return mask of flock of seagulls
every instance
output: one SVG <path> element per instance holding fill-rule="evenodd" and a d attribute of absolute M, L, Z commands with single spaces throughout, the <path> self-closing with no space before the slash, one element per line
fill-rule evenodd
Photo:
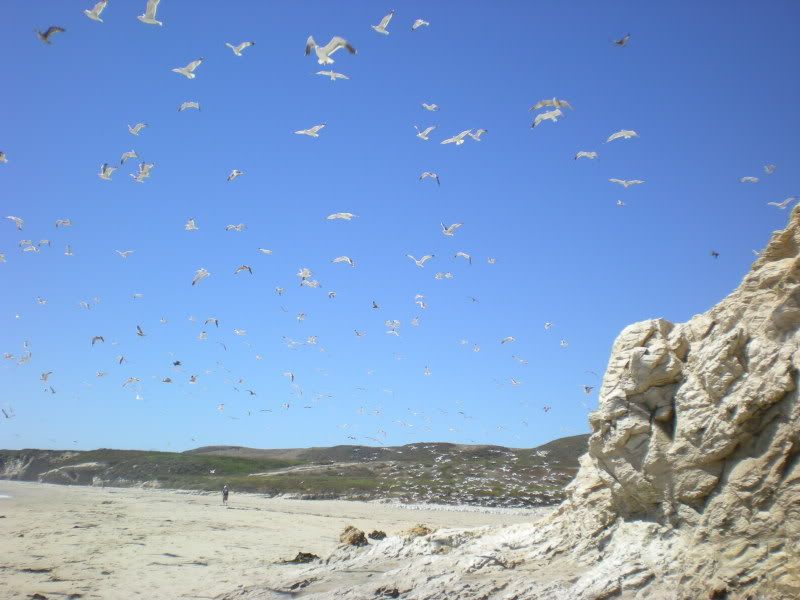
<path fill-rule="evenodd" d="M 337 58 L 357 55 L 357 49 L 345 38 L 335 34 L 325 45 L 319 45 L 310 34 L 305 43 L 305 56 L 315 55 L 318 65 L 327 68 L 314 73 L 333 81 L 348 81 L 348 76 L 331 68 Z M 531 128 L 538 128 L 546 122 L 554 125 L 576 110 L 568 100 L 554 96 L 536 101 L 528 111 L 534 113 Z M 141 160 L 135 149 L 121 153 L 119 165 L 103 162 L 97 175 L 104 182 L 112 181 L 115 172 L 129 161 L 139 161 L 135 172 L 128 175 L 140 185 L 150 178 L 157 164 Z M 441 138 L 438 144 L 456 147 L 483 141 L 488 132 L 486 128 L 468 128 Z M 143 14 L 136 16 L 142 24 L 161 27 L 165 24 L 156 18 L 160 0 L 147 0 Z M 195 79 L 205 58 L 199 57 L 182 66 L 171 68 L 172 72 L 190 80 Z M 299 287 L 315 289 L 323 287 L 310 268 L 301 266 L 296 274 Z M 255 40 L 224 44 L 237 59 L 258 51 Z M 392 9 L 370 28 L 380 36 L 389 36 L 395 13 Z M 431 261 L 437 264 L 442 259 L 432 252 L 418 256 L 408 253 L 407 257 L 416 269 L 425 269 Z M 87 18 L 98 23 L 105 23 L 102 17 L 109 1 L 103 0 L 82 11 Z M 384 335 L 400 338 L 403 330 L 401 319 L 383 318 Z M 634 140 L 640 136 L 634 129 L 621 129 L 607 136 L 605 143 Z M 416 138 L 429 143 L 439 129 L 438 125 L 414 126 Z M 317 335 L 308 335 L 301 341 L 283 338 L 289 348 L 316 346 L 322 349 Z M 55 35 L 66 31 L 62 26 L 53 26 L 35 33 L 40 41 L 51 46 Z M 37 253 L 51 243 L 47 240 L 21 240 L 20 247 L 23 252 Z M 123 380 L 122 387 L 135 390 L 136 398 L 141 398 L 143 377 L 132 375 Z M 450 251 L 447 256 L 471 268 L 476 257 L 464 250 Z M 447 238 L 456 238 L 464 222 L 440 223 L 441 234 Z M 297 131 L 293 134 L 316 139 L 327 124 L 319 123 Z M 331 264 L 357 269 L 358 262 L 352 256 L 340 255 L 329 259 Z M 220 319 L 207 317 L 197 337 L 199 341 L 208 340 L 208 327 L 220 328 Z M 625 189 L 645 184 L 643 179 L 608 178 L 609 182 Z M 198 267 L 191 278 L 191 286 L 196 288 L 212 274 L 204 267 Z M 359 217 L 351 212 L 332 212 L 324 220 L 349 222 Z M 303 396 L 293 371 L 283 371 L 284 376 L 297 398 Z M 255 277 L 251 264 L 240 264 L 231 271 L 236 277 Z M 21 356 L 5 353 L 6 359 L 15 359 L 20 364 L 27 364 L 33 355 L 27 344 Z M 41 373 L 39 379 L 51 393 L 55 393 L 50 380 L 58 378 L 52 369 Z M 599 155 L 596 150 L 577 150 L 572 159 L 597 160 Z M 202 110 L 199 100 L 187 100 L 180 104 L 176 111 Z M 149 126 L 144 122 L 126 125 L 130 135 L 139 136 Z M 412 303 L 420 313 L 429 307 L 424 294 L 416 294 Z M 419 175 L 419 181 L 430 180 L 441 186 L 439 173 L 426 170 Z M 446 269 L 433 273 L 433 279 L 440 281 L 452 280 L 456 275 Z M 768 202 L 769 206 L 785 209 L 799 198 L 791 196 L 781 201 Z M 420 104 L 425 114 L 436 113 L 441 109 L 437 103 L 427 101 Z M 196 232 L 200 229 L 195 217 L 188 217 L 183 227 L 186 232 Z M 19 231 L 24 231 L 24 218 L 11 215 L 5 218 Z M 413 31 L 432 26 L 428 21 L 417 17 L 409 27 Z M 97 334 L 90 338 L 91 348 L 106 344 L 106 336 Z M 246 173 L 234 167 L 226 177 L 231 184 Z M 243 223 L 225 225 L 225 232 L 243 232 L 247 226 Z M 629 46 L 632 37 L 628 34 L 612 42 L 619 48 Z M 516 345 L 516 336 L 510 335 L 498 339 L 500 346 Z M 56 228 L 73 227 L 72 219 L 60 218 L 54 222 Z M 122 260 L 129 260 L 134 253 L 134 249 L 114 250 Z M 140 338 L 149 338 L 141 324 L 136 324 L 131 333 Z M 247 338 L 247 328 L 235 327 L 230 329 L 236 337 Z M 523 379 L 512 377 L 503 380 L 513 387 L 523 386 Z M 746 184 L 758 184 L 759 177 L 745 176 L 738 180 Z M 178 378 L 174 375 L 157 377 L 161 383 L 172 384 Z M 187 383 L 195 384 L 204 376 L 198 372 L 188 376 Z M 419 314 L 407 321 L 413 327 L 421 327 L 422 320 Z M 96 302 L 85 300 L 79 304 L 82 309 L 91 311 Z M 591 395 L 596 385 L 580 384 L 584 394 Z M 515 354 L 510 357 L 520 366 L 528 365 L 527 360 Z M 368 331 L 352 328 L 356 339 L 367 337 Z M 433 370 L 426 364 L 420 373 L 425 377 L 433 377 Z M 766 176 L 772 175 L 777 167 L 768 163 L 763 169 Z M 298 323 L 306 322 L 308 313 L 300 311 L 295 316 Z M 461 340 L 476 353 L 482 349 L 479 344 Z M 382 443 L 386 436 L 384 432 L 366 438 Z M 333 302 L 338 297 L 335 290 L 325 290 L 326 297 Z M 375 299 L 368 305 L 374 311 L 381 311 L 381 306 Z M 267 256 L 273 253 L 270 248 L 257 248 L 259 254 Z M 5 152 L 0 151 L 0 165 L 9 162 Z M 570 345 L 567 339 L 561 339 L 558 346 L 564 350 Z M 277 286 L 274 293 L 283 297 L 286 287 Z M 114 361 L 120 365 L 126 362 L 125 355 L 119 355 Z M 170 368 L 181 369 L 182 362 L 175 359 Z M 548 332 L 555 326 L 550 322 L 544 322 L 544 331 Z M 13 416 L 13 409 L 2 410 L 6 418 Z M 105 377 L 109 372 L 98 369 L 96 377 Z M 495 257 L 487 257 L 486 264 L 496 265 Z M 257 396 L 256 390 L 246 389 L 248 396 Z M 48 302 L 40 296 L 36 302 L 43 306 Z M 225 403 L 218 403 L 217 410 L 225 411 Z M 72 248 L 68 245 L 64 254 L 72 256 Z M 546 414 L 553 408 L 546 404 L 542 409 Z M 6 262 L 6 253 L 0 253 L 0 262 Z M 468 297 L 469 302 L 478 303 L 478 298 Z M 718 259 L 719 253 L 712 250 L 711 256 Z M 143 294 L 135 293 L 133 299 L 141 299 Z M 282 407 L 288 410 L 292 403 L 283 403 Z M 619 199 L 616 206 L 624 207 L 625 203 Z"/>

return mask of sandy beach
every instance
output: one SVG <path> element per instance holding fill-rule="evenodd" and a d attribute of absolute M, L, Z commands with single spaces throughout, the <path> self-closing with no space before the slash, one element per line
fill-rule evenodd
<path fill-rule="evenodd" d="M 37 593 L 49 598 L 211 598 L 237 588 L 261 583 L 269 570 L 298 568 L 276 564 L 295 556 L 298 551 L 311 552 L 324 558 L 339 545 L 338 535 L 348 523 L 367 531 L 378 528 L 390 535 L 400 533 L 419 522 L 438 527 L 470 527 L 511 524 L 530 521 L 541 514 L 541 510 L 486 512 L 419 507 L 412 509 L 384 504 L 341 501 L 312 501 L 272 498 L 232 493 L 229 509 L 221 505 L 221 496 L 148 489 L 73 487 L 0 480 L 0 598 L 27 598 Z"/>

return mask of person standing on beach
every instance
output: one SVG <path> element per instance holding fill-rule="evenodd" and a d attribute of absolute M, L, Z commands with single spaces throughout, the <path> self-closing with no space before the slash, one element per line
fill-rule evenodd
<path fill-rule="evenodd" d="M 223 487 L 222 492 L 222 497 L 223 505 L 227 506 L 228 505 L 228 501 L 229 489 L 226 483 Z"/>

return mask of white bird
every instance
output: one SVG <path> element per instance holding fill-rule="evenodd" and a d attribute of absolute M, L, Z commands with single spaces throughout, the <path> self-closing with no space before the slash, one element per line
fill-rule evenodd
<path fill-rule="evenodd" d="M 195 69 L 201 65 L 204 59 L 202 57 L 193 61 L 192 61 L 184 67 L 173 68 L 171 71 L 182 75 L 189 79 L 193 79 L 197 76 L 194 73 Z"/>
<path fill-rule="evenodd" d="M 613 40 L 614 44 L 619 47 L 623 47 L 627 45 L 630 39 L 630 34 L 627 34 L 621 38 Z"/>
<path fill-rule="evenodd" d="M 421 27 L 430 25 L 430 23 L 422 19 L 416 19 L 412 25 L 410 30 L 414 31 Z"/>
<path fill-rule="evenodd" d="M 139 382 L 140 380 L 139 378 L 133 377 L 129 377 L 122 385 L 122 387 L 125 387 L 130 384 Z"/>
<path fill-rule="evenodd" d="M 182 112 L 189 109 L 195 109 L 200 110 L 200 104 L 196 101 L 186 101 L 182 102 L 178 109 L 178 112 Z"/>
<path fill-rule="evenodd" d="M 423 268 L 425 263 L 436 255 L 425 255 L 418 259 L 408 253 L 406 256 L 414 262 L 417 267 Z"/>
<path fill-rule="evenodd" d="M 425 366 L 423 372 L 424 376 L 430 376 L 431 374 L 429 367 Z"/>
<path fill-rule="evenodd" d="M 335 299 L 336 297 L 336 292 L 334 291 L 330 291 L 327 295 L 329 299 Z"/>
<path fill-rule="evenodd" d="M 7 163 L 8 161 L 6 155 L 6 154 L 4 151 L 0 151 L 0 163 Z"/>
<path fill-rule="evenodd" d="M 7 216 L 6 219 L 11 220 L 15 225 L 17 230 L 22 230 L 24 225 L 24 220 L 21 218 L 14 216 Z"/>
<path fill-rule="evenodd" d="M 264 248 L 258 248 L 258 252 L 262 254 L 263 255 L 270 255 L 274 252 L 272 250 Z"/>
<path fill-rule="evenodd" d="M 233 169 L 229 174 L 227 178 L 228 183 L 229 182 L 233 181 L 238 177 L 244 174 L 245 173 L 237 169 Z"/>
<path fill-rule="evenodd" d="M 242 51 L 247 48 L 255 45 L 255 42 L 251 41 L 245 41 L 235 46 L 230 43 L 226 43 L 225 45 L 232 50 L 233 54 L 238 57 L 242 57 Z"/>
<path fill-rule="evenodd" d="M 355 267 L 355 263 L 350 257 L 346 256 L 340 256 L 331 260 L 332 263 L 336 264 L 345 263 L 352 267 Z"/>
<path fill-rule="evenodd" d="M 339 213 L 334 213 L 326 217 L 327 220 L 345 220 L 349 221 L 358 216 L 348 212 L 337 212 Z"/>
<path fill-rule="evenodd" d="M 497 263 L 496 258 L 492 257 L 488 257 L 490 258 L 487 258 L 487 264 L 493 265 Z"/>
<path fill-rule="evenodd" d="M 136 135 L 138 136 L 140 132 L 143 128 L 147 127 L 147 124 L 139 122 L 140 123 L 137 123 L 133 126 L 128 125 L 128 130 L 132 135 Z"/>
<path fill-rule="evenodd" d="M 558 117 L 564 115 L 560 109 L 556 108 L 556 109 L 538 114 L 535 118 L 531 126 L 533 128 L 537 126 L 542 122 L 546 120 L 549 120 L 556 124 Z"/>
<path fill-rule="evenodd" d="M 770 175 L 774 173 L 776 169 L 776 165 L 772 164 L 765 164 L 763 168 L 765 173 L 768 175 Z"/>
<path fill-rule="evenodd" d="M 128 159 L 137 159 L 139 158 L 137 154 L 134 150 L 129 151 L 125 152 L 121 155 L 120 164 L 124 164 Z"/>
<path fill-rule="evenodd" d="M 472 259 L 470 255 L 462 251 L 458 251 L 454 256 L 454 258 L 463 258 L 468 261 L 471 266 L 472 263 Z"/>
<path fill-rule="evenodd" d="M 296 131 L 294 133 L 298 135 L 306 135 L 310 137 L 316 138 L 320 137 L 318 133 L 321 129 L 325 127 L 325 124 L 318 124 L 310 128 Z"/>
<path fill-rule="evenodd" d="M 347 75 L 330 70 L 323 70 L 315 73 L 318 75 L 325 76 L 329 77 L 331 81 L 335 81 L 337 79 L 343 79 L 348 80 L 349 78 Z"/>
<path fill-rule="evenodd" d="M 196 226 L 196 222 L 194 218 L 188 218 L 187 222 L 185 223 L 184 228 L 187 231 L 197 231 L 198 227 Z"/>
<path fill-rule="evenodd" d="M 146 6 L 144 14 L 137 16 L 137 19 L 146 24 L 156 25 L 163 26 L 162 22 L 155 19 L 158 6 L 160 0 L 147 0 Z"/>
<path fill-rule="evenodd" d="M 192 281 L 192 285 L 195 285 L 210 275 L 209 271 L 204 268 L 200 268 L 196 270 L 196 271 Z"/>
<path fill-rule="evenodd" d="M 246 225 L 242 223 L 238 223 L 240 224 L 230 224 L 225 226 L 225 231 L 231 231 L 242 232 L 246 227 Z"/>
<path fill-rule="evenodd" d="M 101 167 L 100 171 L 98 175 L 101 179 L 109 181 L 111 180 L 111 176 L 117 168 L 110 166 L 105 162 Z"/>
<path fill-rule="evenodd" d="M 443 223 L 440 223 L 443 235 L 450 237 L 452 237 L 457 229 L 458 229 L 464 225 L 461 223 L 455 223 L 445 227 Z"/>
<path fill-rule="evenodd" d="M 386 29 L 388 26 L 393 16 L 395 11 L 391 10 L 388 14 L 383 17 L 378 25 L 371 26 L 372 29 L 378 33 L 385 35 L 388 35 L 390 32 Z"/>
<path fill-rule="evenodd" d="M 620 185 L 627 189 L 629 187 L 635 185 L 643 184 L 645 182 L 642 180 L 623 180 L 615 178 L 610 178 L 608 181 L 612 183 L 615 183 Z"/>
<path fill-rule="evenodd" d="M 487 129 L 478 129 L 476 132 L 472 133 L 468 133 L 468 136 L 474 140 L 475 141 L 481 141 L 481 139 L 480 139 L 483 134 L 487 133 Z"/>
<path fill-rule="evenodd" d="M 624 207 L 625 206 L 625 202 L 621 200 L 617 200 L 616 202 L 616 206 L 620 207 Z"/>
<path fill-rule="evenodd" d="M 612 134 L 607 138 L 606 143 L 619 139 L 630 139 L 635 137 L 639 137 L 639 135 L 636 131 L 632 130 L 621 130 Z"/>
<path fill-rule="evenodd" d="M 283 373 L 283 377 L 284 376 L 288 378 L 290 382 L 294 382 L 295 381 L 295 377 L 294 373 L 290 371 L 287 371 Z"/>
<path fill-rule="evenodd" d="M 463 145 L 465 141 L 464 138 L 473 131 L 471 130 L 465 130 L 453 136 L 442 141 L 441 144 L 449 144 L 453 143 L 457 146 Z"/>
<path fill-rule="evenodd" d="M 427 178 L 429 178 L 434 179 L 437 183 L 437 185 L 440 185 L 440 180 L 438 174 L 436 173 L 425 171 L 419 176 L 419 180 L 421 181 Z"/>
<path fill-rule="evenodd" d="M 145 162 L 139 164 L 137 173 L 129 175 L 138 183 L 143 183 L 144 179 L 149 178 L 150 176 L 150 172 L 155 165 L 154 163 L 143 163 Z"/>
<path fill-rule="evenodd" d="M 598 153 L 594 151 L 579 151 L 574 155 L 573 159 L 576 160 L 581 158 L 596 159 L 598 155 Z"/>
<path fill-rule="evenodd" d="M 137 336 L 144 337 L 145 335 L 142 329 L 138 324 L 136 327 L 136 330 Z"/>
<path fill-rule="evenodd" d="M 450 280 L 454 278 L 454 275 L 450 272 L 437 272 L 437 273 L 433 275 L 436 280 L 443 280 L 445 279 Z"/>
<path fill-rule="evenodd" d="M 501 345 L 503 344 L 510 343 L 515 341 L 515 338 L 512 336 L 508 336 L 500 340 Z"/>
<path fill-rule="evenodd" d="M 565 348 L 568 346 L 568 342 L 566 340 L 562 339 L 559 344 L 561 348 Z"/>
<path fill-rule="evenodd" d="M 545 322 L 544 324 L 544 328 L 546 331 L 552 329 L 553 325 L 551 322 Z"/>
<path fill-rule="evenodd" d="M 555 98 L 541 100 L 531 107 L 528 111 L 533 111 L 538 110 L 545 107 L 562 108 L 567 108 L 572 110 L 573 108 L 568 101 L 561 99 Z"/>
<path fill-rule="evenodd" d="M 790 203 L 799 199 L 795 196 L 790 196 L 779 202 L 768 202 L 767 205 L 776 207 L 780 209 L 785 209 L 788 205 Z"/>
<path fill-rule="evenodd" d="M 426 110 L 433 112 L 438 110 L 439 106 L 437 104 L 433 103 L 428 104 L 423 102 L 421 106 Z"/>
<path fill-rule="evenodd" d="M 124 259 L 125 259 L 131 254 L 135 251 L 133 250 L 125 250 L 123 251 L 115 250 L 116 253 Z"/>
<path fill-rule="evenodd" d="M 746 177 L 741 177 L 739 180 L 740 183 L 758 183 L 759 179 L 757 177 L 749 176 L 744 176 Z"/>
<path fill-rule="evenodd" d="M 235 275 L 243 271 L 248 271 L 251 275 L 253 274 L 252 269 L 250 266 L 246 265 L 240 265 L 235 269 L 234 274 Z"/>
<path fill-rule="evenodd" d="M 437 127 L 435 126 L 431 126 L 427 127 L 424 131 L 420 131 L 418 127 L 415 124 L 414 127 L 417 131 L 416 136 L 417 137 L 425 141 L 428 141 L 428 137 L 431 132 Z"/>
<path fill-rule="evenodd" d="M 356 49 L 346 40 L 339 36 L 333 36 L 326 46 L 318 46 L 313 37 L 309 36 L 306 43 L 305 50 L 305 55 L 308 56 L 313 48 L 316 53 L 318 64 L 323 65 L 333 64 L 334 60 L 330 56 L 343 47 L 351 54 L 356 54 Z"/>
<path fill-rule="evenodd" d="M 91 19 L 102 23 L 103 22 L 100 16 L 103 11 L 106 7 L 108 0 L 102 0 L 97 2 L 92 9 L 85 9 L 84 13 L 87 17 Z"/>

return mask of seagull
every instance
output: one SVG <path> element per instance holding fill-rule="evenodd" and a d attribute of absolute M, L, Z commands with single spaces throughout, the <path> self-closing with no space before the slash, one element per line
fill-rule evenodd
<path fill-rule="evenodd" d="M 54 33 L 61 32 L 65 32 L 64 28 L 57 26 L 51 26 L 45 31 L 36 31 L 38 38 L 43 42 L 47 44 L 51 44 L 50 38 Z"/>
<path fill-rule="evenodd" d="M 582 385 L 583 390 L 586 395 L 590 395 L 592 392 L 594 388 L 594 386 L 586 385 Z"/>
<path fill-rule="evenodd" d="M 137 183 L 143 183 L 145 179 L 150 177 L 150 172 L 155 165 L 154 163 L 139 163 L 137 174 L 129 174 Z"/>
<path fill-rule="evenodd" d="M 66 245 L 65 252 L 64 251 L 65 256 L 73 256 L 73 251 L 72 253 L 71 245 L 67 244 L 69 245 Z"/>
<path fill-rule="evenodd" d="M 7 163 L 6 153 L 2 151 L 0 151 L 0 163 Z"/>
<path fill-rule="evenodd" d="M 238 223 L 240 224 L 229 224 L 225 226 L 225 231 L 234 231 L 239 232 L 243 231 L 246 227 L 246 225 L 242 223 Z"/>
<path fill-rule="evenodd" d="M 129 258 L 127 257 L 135 251 L 133 250 L 125 250 L 123 251 L 115 250 L 116 253 L 124 259 Z"/>
<path fill-rule="evenodd" d="M 512 336 L 508 336 L 500 340 L 501 345 L 503 344 L 510 343 L 516 341 L 514 337 Z"/>
<path fill-rule="evenodd" d="M 327 296 L 328 296 L 329 299 L 335 299 L 336 297 L 336 292 L 334 291 L 330 291 Z"/>
<path fill-rule="evenodd" d="M 129 151 L 125 152 L 121 155 L 120 163 L 121 165 L 125 163 L 128 159 L 137 159 L 139 158 L 137 154 L 134 150 Z"/>
<path fill-rule="evenodd" d="M 710 254 L 713 258 L 718 259 L 720 255 L 718 251 L 712 250 L 710 253 Z"/>
<path fill-rule="evenodd" d="M 105 163 L 101 165 L 101 169 L 98 175 L 101 179 L 109 181 L 111 180 L 111 176 L 118 167 L 112 167 Z"/>
<path fill-rule="evenodd" d="M 465 141 L 464 138 L 473 131 L 471 130 L 465 130 L 453 136 L 442 141 L 441 144 L 449 144 L 453 143 L 457 146 L 463 145 Z"/>
<path fill-rule="evenodd" d="M 786 198 L 780 202 L 768 202 L 767 205 L 776 207 L 780 209 L 785 209 L 788 205 L 790 203 L 799 199 L 795 196 L 791 196 Z"/>
<path fill-rule="evenodd" d="M 217 318 L 211 317 L 212 318 L 207 318 L 204 323 L 205 324 L 211 324 L 213 323 L 218 329 L 219 325 L 219 321 Z"/>
<path fill-rule="evenodd" d="M 234 274 L 235 275 L 243 271 L 248 271 L 252 276 L 252 269 L 250 266 L 246 265 L 242 265 L 240 266 L 239 266 L 235 269 Z"/>
<path fill-rule="evenodd" d="M 613 40 L 614 44 L 619 47 L 623 47 L 627 45 L 630 39 L 630 34 L 626 34 L 621 38 Z"/>
<path fill-rule="evenodd" d="M 358 216 L 351 213 L 345 212 L 340 212 L 338 213 L 334 213 L 326 217 L 327 220 L 345 220 L 349 221 Z"/>
<path fill-rule="evenodd" d="M 137 16 L 137 19 L 146 24 L 156 25 L 163 26 L 162 22 L 155 19 L 158 6 L 160 0 L 147 0 L 146 6 L 144 14 Z"/>
<path fill-rule="evenodd" d="M 566 340 L 562 339 L 563 340 L 560 340 L 559 344 L 561 348 L 564 348 L 568 347 L 568 343 Z"/>
<path fill-rule="evenodd" d="M 103 11 L 106 7 L 108 0 L 102 0 L 97 2 L 91 10 L 87 9 L 84 10 L 84 14 L 89 18 L 98 22 L 103 22 L 100 16 Z"/>
<path fill-rule="evenodd" d="M 608 181 L 612 183 L 616 183 L 622 186 L 627 189 L 629 187 L 633 185 L 643 184 L 645 182 L 642 180 L 623 180 L 614 178 L 610 178 Z"/>
<path fill-rule="evenodd" d="M 621 200 L 617 200 L 616 202 L 616 206 L 619 207 L 623 207 L 625 206 L 625 202 Z"/>
<path fill-rule="evenodd" d="M 393 16 L 395 11 L 391 10 L 388 14 L 383 17 L 378 25 L 371 26 L 372 29 L 378 33 L 385 35 L 388 35 L 390 32 L 386 29 L 388 26 Z"/>
<path fill-rule="evenodd" d="M 535 118 L 531 126 L 533 128 L 537 126 L 542 122 L 546 120 L 549 120 L 555 123 L 557 122 L 559 116 L 563 115 L 562 111 L 558 107 L 556 109 L 538 114 Z"/>
<path fill-rule="evenodd" d="M 238 336 L 245 336 L 246 334 L 246 330 L 237 328 L 234 328 L 233 331 L 234 334 Z"/>
<path fill-rule="evenodd" d="M 538 110 L 545 107 L 562 108 L 569 108 L 571 111 L 573 108 L 568 101 L 559 99 L 555 98 L 541 100 L 531 107 L 528 111 L 533 111 Z"/>
<path fill-rule="evenodd" d="M 306 135 L 310 137 L 316 138 L 320 137 L 318 133 L 321 129 L 325 127 L 325 124 L 318 124 L 310 128 L 296 131 L 294 133 L 298 135 Z"/>
<path fill-rule="evenodd" d="M 23 229 L 24 221 L 23 219 L 15 216 L 7 216 L 6 219 L 11 220 L 15 225 L 17 230 L 21 230 Z"/>
<path fill-rule="evenodd" d="M 227 179 L 228 182 L 234 181 L 236 178 L 244 174 L 245 173 L 237 169 L 233 169 L 228 176 Z"/>
<path fill-rule="evenodd" d="M 487 133 L 487 129 L 479 129 L 474 133 L 468 133 L 468 136 L 474 140 L 475 141 L 480 141 L 481 136 L 485 133 Z"/>
<path fill-rule="evenodd" d="M 139 325 L 136 326 L 137 336 L 144 337 L 145 335 L 142 329 Z"/>
<path fill-rule="evenodd" d="M 147 127 L 147 124 L 139 122 L 132 127 L 132 126 L 128 125 L 128 130 L 132 135 L 136 135 L 138 136 L 140 132 L 143 128 Z"/>
<path fill-rule="evenodd" d="M 290 382 L 294 382 L 295 381 L 295 377 L 294 373 L 290 371 L 287 371 L 283 373 L 283 377 L 284 376 L 288 378 Z"/>
<path fill-rule="evenodd" d="M 553 327 L 553 324 L 550 322 L 545 322 L 544 324 L 544 328 L 546 331 L 549 330 Z"/>
<path fill-rule="evenodd" d="M 197 231 L 198 229 L 194 218 L 189 218 L 183 228 L 187 231 Z"/>
<path fill-rule="evenodd" d="M 351 267 L 355 267 L 355 263 L 350 257 L 346 256 L 341 256 L 334 258 L 331 262 L 335 264 L 344 263 L 348 263 Z"/>
<path fill-rule="evenodd" d="M 140 380 L 139 378 L 133 377 L 129 377 L 122 385 L 122 387 L 125 387 L 130 384 L 139 382 Z"/>
<path fill-rule="evenodd" d="M 196 272 L 194 277 L 192 281 L 192 285 L 195 285 L 210 275 L 210 273 L 204 268 L 199 268 Z"/>
<path fill-rule="evenodd" d="M 196 77 L 194 73 L 195 69 L 201 65 L 204 59 L 202 57 L 191 62 L 184 67 L 174 68 L 171 71 L 182 75 L 189 79 L 193 79 Z"/>
<path fill-rule="evenodd" d="M 247 48 L 255 45 L 255 42 L 251 41 L 245 41 L 235 46 L 230 43 L 226 43 L 225 46 L 231 49 L 234 55 L 238 57 L 242 57 L 242 51 Z"/>
<path fill-rule="evenodd" d="M 414 262 L 417 267 L 423 268 L 425 263 L 436 255 L 425 255 L 418 259 L 408 253 L 406 256 Z"/>
<path fill-rule="evenodd" d="M 765 164 L 763 168 L 765 173 L 765 174 L 770 175 L 774 173 L 776 169 L 776 165 L 772 164 Z"/>
<path fill-rule="evenodd" d="M 440 223 L 443 235 L 450 237 L 452 237 L 457 229 L 458 229 L 464 225 L 461 223 L 455 223 L 445 227 L 443 223 Z"/>
<path fill-rule="evenodd" d="M 468 254 L 464 252 L 460 251 L 454 255 L 454 258 L 463 258 L 468 261 L 471 266 L 472 263 L 472 257 Z"/>
<path fill-rule="evenodd" d="M 636 131 L 632 130 L 621 130 L 612 134 L 607 138 L 606 143 L 622 138 L 625 139 L 630 139 L 635 137 L 639 137 L 639 135 Z"/>
<path fill-rule="evenodd" d="M 450 272 L 438 272 L 433 276 L 437 280 L 442 280 L 446 279 L 450 280 L 454 278 L 454 275 Z"/>
<path fill-rule="evenodd" d="M 356 54 L 356 49 L 346 40 L 339 36 L 333 36 L 326 46 L 318 46 L 313 37 L 309 36 L 306 43 L 305 50 L 305 55 L 308 56 L 313 48 L 316 53 L 318 64 L 323 65 L 333 64 L 335 62 L 330 56 L 341 48 L 347 49 L 350 54 Z"/>
<path fill-rule="evenodd" d="M 596 151 L 579 151 L 574 155 L 573 159 L 576 160 L 581 158 L 596 159 L 598 155 Z"/>
<path fill-rule="evenodd" d="M 274 252 L 272 250 L 264 248 L 258 248 L 258 252 L 262 254 L 263 255 L 270 255 Z"/>
<path fill-rule="evenodd" d="M 380 305 L 375 301 L 373 299 L 372 304 L 372 308 L 375 309 L 380 309 Z"/>
<path fill-rule="evenodd" d="M 751 183 L 753 184 L 758 183 L 759 179 L 756 177 L 748 176 L 744 176 L 746 177 L 741 177 L 739 180 L 740 183 Z"/>
<path fill-rule="evenodd" d="M 435 126 L 431 126 L 427 127 L 424 131 L 420 131 L 416 125 L 413 127 L 417 130 L 416 137 L 428 142 L 428 137 L 431 132 L 437 127 Z"/>
<path fill-rule="evenodd" d="M 423 375 L 426 376 L 430 376 L 431 374 L 431 372 L 428 366 L 425 366 L 424 368 Z"/>
<path fill-rule="evenodd" d="M 349 77 L 341 73 L 336 72 L 332 70 L 324 70 L 316 72 L 315 74 L 329 77 L 331 81 L 335 81 L 337 79 L 344 79 L 348 81 Z"/>
<path fill-rule="evenodd" d="M 412 31 L 416 31 L 419 28 L 424 26 L 428 26 L 431 24 L 430 23 L 422 19 L 416 19 L 412 25 L 411 28 Z"/>
<path fill-rule="evenodd" d="M 438 174 L 436 173 L 425 171 L 419 176 L 419 180 L 421 181 L 427 178 L 429 178 L 434 179 L 437 183 L 437 185 L 440 185 L 440 180 Z"/>
<path fill-rule="evenodd" d="M 178 112 L 182 112 L 189 109 L 195 109 L 200 110 L 200 104 L 196 101 L 186 101 L 182 102 L 178 109 Z"/>
<path fill-rule="evenodd" d="M 52 373 L 52 371 L 47 371 L 49 372 L 43 372 L 40 376 L 40 381 L 47 382 L 48 380 L 49 375 L 53 374 Z"/>
<path fill-rule="evenodd" d="M 280 287 L 276 287 L 275 290 L 276 294 L 280 296 L 282 296 L 282 295 L 285 290 L 284 288 Z"/>
<path fill-rule="evenodd" d="M 439 108 L 438 104 L 433 103 L 429 104 L 423 102 L 421 106 L 426 110 L 433 112 L 438 110 Z"/>

